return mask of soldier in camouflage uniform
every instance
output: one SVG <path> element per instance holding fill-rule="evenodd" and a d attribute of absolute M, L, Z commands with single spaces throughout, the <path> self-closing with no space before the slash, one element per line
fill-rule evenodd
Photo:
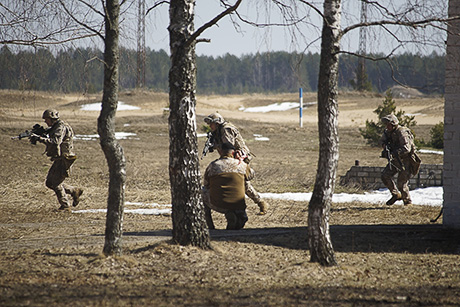
<path fill-rule="evenodd" d="M 224 143 L 229 143 L 233 145 L 235 149 L 235 158 L 243 160 L 248 166 L 253 157 L 243 138 L 237 128 L 232 124 L 224 120 L 224 118 L 218 113 L 213 113 L 203 119 L 210 126 L 213 136 L 213 149 L 217 149 Z M 249 180 L 245 180 L 245 194 L 257 204 L 260 210 L 260 215 L 266 214 L 268 209 L 268 204 L 262 199 Z"/>
<path fill-rule="evenodd" d="M 217 149 L 220 155 L 220 158 L 210 163 L 205 172 L 202 192 L 203 194 L 203 202 L 205 206 L 206 219 L 209 229 L 215 228 L 213 223 L 210 208 L 220 213 L 224 213 L 227 220 L 227 229 L 232 230 L 237 230 L 243 228 L 248 219 L 246 212 L 245 195 L 245 181 L 252 179 L 253 173 L 248 164 L 242 162 L 238 159 L 234 158 L 234 148 L 232 144 L 225 143 Z"/>
<path fill-rule="evenodd" d="M 31 139 L 34 139 L 46 145 L 46 155 L 50 158 L 53 163 L 49 170 L 46 180 L 46 186 L 55 192 L 60 205 L 59 210 L 64 210 L 70 207 L 71 203 L 67 195 L 68 193 L 72 198 L 72 205 L 77 206 L 84 190 L 62 183 L 70 174 L 70 169 L 76 158 L 73 148 L 73 141 L 74 133 L 70 125 L 60 119 L 58 111 L 51 109 L 45 110 L 42 117 L 49 128 L 46 136 L 32 135 Z"/>
<path fill-rule="evenodd" d="M 404 205 L 409 205 L 412 203 L 409 192 L 408 182 L 412 175 L 416 175 L 420 167 L 421 161 L 415 151 L 414 139 L 413 135 L 409 129 L 399 125 L 399 121 L 395 115 L 391 114 L 380 119 L 386 128 L 380 140 L 380 144 L 384 150 L 388 150 L 389 157 L 389 162 L 382 172 L 381 179 L 390 192 L 392 196 L 385 204 L 392 205 L 398 200 L 403 200 Z M 396 185 L 392 178 L 398 173 Z"/>

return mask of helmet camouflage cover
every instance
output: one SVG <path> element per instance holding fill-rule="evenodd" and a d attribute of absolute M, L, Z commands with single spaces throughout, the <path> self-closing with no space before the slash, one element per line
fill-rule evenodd
<path fill-rule="evenodd" d="M 381 119 L 381 120 L 384 124 L 388 124 L 389 123 L 393 125 L 398 125 L 399 123 L 399 121 L 395 115 L 391 114 L 390 114 L 386 116 Z"/>
<path fill-rule="evenodd" d="M 48 109 L 46 110 L 45 110 L 42 117 L 43 119 L 47 118 L 54 119 L 58 119 L 59 117 L 59 112 L 57 110 L 53 109 Z"/>
<path fill-rule="evenodd" d="M 204 121 L 208 124 L 215 123 L 219 124 L 223 124 L 224 122 L 224 118 L 220 114 L 216 112 L 217 113 L 213 113 L 204 118 Z"/>

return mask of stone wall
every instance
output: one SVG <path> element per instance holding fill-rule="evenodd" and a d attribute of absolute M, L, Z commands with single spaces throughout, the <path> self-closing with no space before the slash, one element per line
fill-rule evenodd
<path fill-rule="evenodd" d="M 381 173 L 385 167 L 358 166 L 356 165 L 350 168 L 345 175 L 340 177 L 340 185 L 353 186 L 360 187 L 364 189 L 376 189 L 385 188 L 385 187 L 381 180 Z M 443 165 L 429 164 L 422 164 L 419 173 L 415 176 L 411 178 L 409 183 L 410 189 L 432 186 L 443 186 Z"/>

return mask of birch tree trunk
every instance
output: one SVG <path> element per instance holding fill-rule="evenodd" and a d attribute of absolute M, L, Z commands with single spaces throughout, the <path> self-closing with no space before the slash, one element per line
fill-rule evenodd
<path fill-rule="evenodd" d="M 124 188 L 126 177 L 126 164 L 123 149 L 115 138 L 115 118 L 118 101 L 119 49 L 118 45 L 119 37 L 119 5 L 118 0 L 106 0 L 105 15 L 105 37 L 104 41 L 105 45 L 104 56 L 104 81 L 102 103 L 102 109 L 98 121 L 98 131 L 100 138 L 100 144 L 107 160 L 109 171 L 109 183 L 105 237 L 105 244 L 103 250 L 104 255 L 117 255 L 121 254 L 121 244 L 123 220 L 124 202 Z"/>
<path fill-rule="evenodd" d="M 324 16 L 322 33 L 321 54 L 318 87 L 318 127 L 320 144 L 318 166 L 314 188 L 309 205 L 308 226 L 308 238 L 312 262 L 318 262 L 322 265 L 327 266 L 337 265 L 329 231 L 329 218 L 332 196 L 334 191 L 339 154 L 338 119 L 338 107 L 337 103 L 338 89 L 338 53 L 340 49 L 340 32 L 341 0 L 324 0 Z"/>
<path fill-rule="evenodd" d="M 205 219 L 201 193 L 201 179 L 199 165 L 195 110 L 196 104 L 196 69 L 195 38 L 191 39 L 194 29 L 194 0 L 170 0 L 170 24 L 168 29 L 170 34 L 171 67 L 169 74 L 169 85 L 170 89 L 169 98 L 170 104 L 169 127 L 170 144 L 169 155 L 169 169 L 172 203 L 173 240 L 179 244 L 197 246 L 205 249 L 210 248 L 210 238 Z"/>

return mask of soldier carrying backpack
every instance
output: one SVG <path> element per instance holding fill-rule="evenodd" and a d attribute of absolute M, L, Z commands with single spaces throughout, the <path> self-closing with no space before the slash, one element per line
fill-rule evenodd
<path fill-rule="evenodd" d="M 398 200 L 402 200 L 405 206 L 412 203 L 410 196 L 408 183 L 410 178 L 418 173 L 420 168 L 421 160 L 415 152 L 414 138 L 410 129 L 399 125 L 399 121 L 395 115 L 391 114 L 380 119 L 386 128 L 380 140 L 380 144 L 384 150 L 385 156 L 389 161 L 382 173 L 381 177 L 382 181 L 389 190 L 392 196 L 385 204 L 392 205 Z M 393 177 L 398 174 L 396 183 L 394 182 Z"/>

